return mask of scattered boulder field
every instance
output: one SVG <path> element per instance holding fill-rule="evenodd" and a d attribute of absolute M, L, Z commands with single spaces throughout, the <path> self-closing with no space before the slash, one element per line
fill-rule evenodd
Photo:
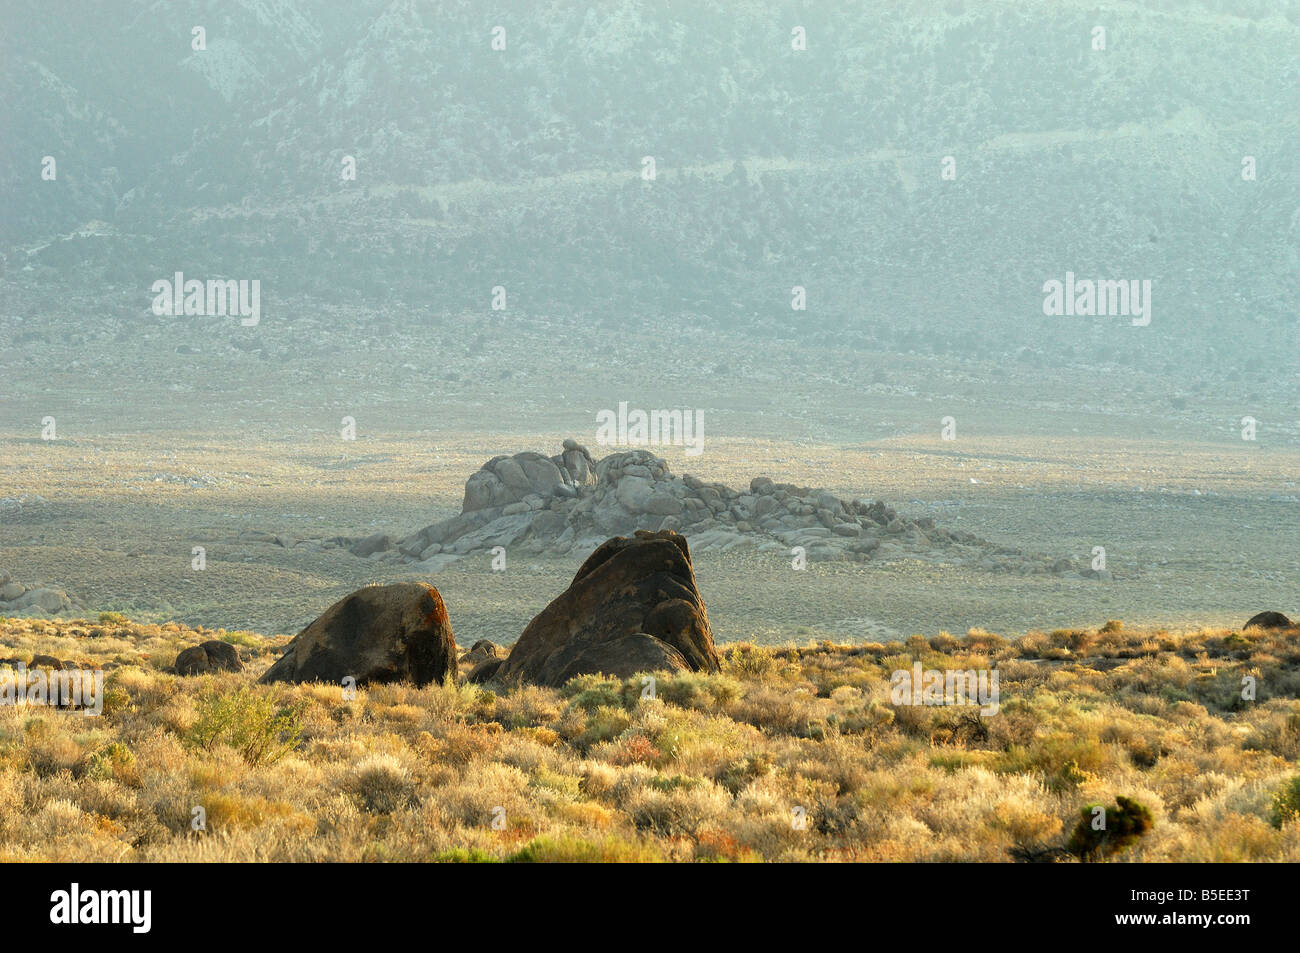
<path fill-rule="evenodd" d="M 616 452 L 597 460 L 577 440 L 567 439 L 554 457 L 530 451 L 492 458 L 467 480 L 460 513 L 404 536 L 378 532 L 362 538 L 297 539 L 269 531 L 247 530 L 233 541 L 346 552 L 358 558 L 406 564 L 433 573 L 470 555 L 502 547 L 530 555 L 587 556 L 611 536 L 631 534 L 639 530 L 676 532 L 689 537 L 694 553 L 753 552 L 788 558 L 798 548 L 810 563 L 838 560 L 862 562 L 914 559 L 935 563 L 962 564 L 993 572 L 1040 573 L 1108 581 L 1109 570 L 1095 570 L 1071 557 L 1034 554 L 985 540 L 971 533 L 937 526 L 931 517 L 909 518 L 881 500 L 839 498 L 833 492 L 755 477 L 743 491 L 688 475 L 674 475 L 666 461 L 645 448 Z"/>
<path fill-rule="evenodd" d="M 554 458 L 531 452 L 493 458 L 467 480 L 461 514 L 387 543 L 373 536 L 351 549 L 355 556 L 394 549 L 403 560 L 434 571 L 471 553 L 516 545 L 524 554 L 589 554 L 611 537 L 641 530 L 678 532 L 689 537 L 695 553 L 751 550 L 783 554 L 801 546 L 810 560 L 843 559 L 866 560 L 883 549 L 915 551 L 961 546 L 979 549 L 992 546 L 971 534 L 938 529 L 929 518 L 911 520 L 879 501 L 844 501 L 827 491 L 774 482 L 766 477 L 754 478 L 747 492 L 672 473 L 666 461 L 643 448 L 617 452 L 596 461 L 586 447 L 569 438 Z"/>

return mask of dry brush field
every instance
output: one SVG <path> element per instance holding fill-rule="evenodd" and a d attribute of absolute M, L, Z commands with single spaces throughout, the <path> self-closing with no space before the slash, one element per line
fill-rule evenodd
<path fill-rule="evenodd" d="M 1300 861 L 1300 647 L 1294 630 L 1127 630 L 1118 622 L 1093 630 L 1036 631 L 1011 640 L 981 630 L 884 644 L 724 645 L 722 673 L 661 675 L 648 699 L 642 681 L 582 676 L 558 690 L 528 687 L 497 693 L 476 685 L 372 686 L 350 700 L 333 684 L 255 685 L 286 638 L 168 624 L 137 624 L 109 613 L 97 621 L 0 620 L 0 638 L 17 661 L 42 653 L 107 670 L 102 715 L 0 705 L 0 857 L 12 861 L 565 861 L 980 861 L 1106 859 L 1125 861 Z M 983 719 L 970 709 L 893 704 L 889 676 L 919 661 L 928 669 L 990 669 L 1000 675 L 1000 711 Z M 233 643 L 246 661 L 243 673 L 180 678 L 167 671 L 178 650 L 208 637 Z M 1094 804 L 1127 825 L 1102 845 L 1075 830 Z M 1247 675 L 1257 684 L 1255 700 L 1241 698 Z"/>

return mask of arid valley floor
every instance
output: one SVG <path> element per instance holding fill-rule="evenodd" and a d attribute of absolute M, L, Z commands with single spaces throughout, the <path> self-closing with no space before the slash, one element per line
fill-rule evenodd
<path fill-rule="evenodd" d="M 963 437 L 957 450 L 942 442 L 936 434 L 839 445 L 754 438 L 711 440 L 702 456 L 689 459 L 679 447 L 660 450 L 675 470 L 742 487 L 759 474 L 886 501 L 902 512 L 1032 552 L 1070 556 L 1087 565 L 1093 546 L 1104 545 L 1114 578 L 1106 582 L 921 562 L 813 563 L 800 573 L 780 554 L 698 554 L 695 566 L 718 639 L 773 644 L 817 638 L 872 639 L 982 628 L 1013 633 L 1122 618 L 1149 625 L 1233 625 L 1261 609 L 1295 610 L 1295 539 L 1300 526 L 1300 453 L 1260 453 L 1226 443 L 1188 450 L 1157 439 L 1026 436 Z M 0 563 L 21 581 L 65 588 L 86 610 L 117 610 L 134 619 L 291 634 L 341 595 L 363 584 L 417 578 L 411 567 L 358 558 L 341 549 L 318 552 L 238 542 L 247 529 L 296 538 L 406 533 L 458 511 L 465 479 L 490 457 L 529 448 L 554 453 L 565 432 L 476 434 L 423 431 L 343 442 L 334 434 L 268 437 L 143 432 L 60 437 L 57 441 L 6 433 L 0 475 L 5 496 L 28 501 L 0 522 Z M 447 567 L 428 579 L 446 596 L 458 637 L 511 643 L 531 617 L 568 584 L 578 557 L 519 556 L 495 573 L 482 553 Z M 205 572 L 191 569 L 191 550 L 198 544 L 208 551 Z"/>

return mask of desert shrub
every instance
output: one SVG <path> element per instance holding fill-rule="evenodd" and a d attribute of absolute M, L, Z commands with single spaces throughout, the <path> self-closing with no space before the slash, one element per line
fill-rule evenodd
<path fill-rule="evenodd" d="M 76 774 L 81 774 L 85 766 L 83 749 L 71 736 L 51 731 L 43 730 L 30 732 L 25 754 L 27 768 L 39 777 L 51 777 L 63 771 L 70 771 Z"/>
<path fill-rule="evenodd" d="M 1279 712 L 1270 714 L 1242 743 L 1242 747 L 1247 750 L 1265 751 L 1292 761 L 1300 759 L 1300 713 Z"/>
<path fill-rule="evenodd" d="M 543 836 L 534 839 L 506 861 L 512 863 L 609 863 L 652 862 L 663 860 L 651 847 L 610 837 L 597 840 L 588 840 L 571 836 Z"/>
<path fill-rule="evenodd" d="M 378 754 L 364 760 L 357 765 L 354 773 L 348 780 L 345 787 L 356 799 L 363 810 L 373 814 L 388 814 L 405 806 L 413 799 L 415 787 L 407 769 L 392 755 Z"/>
<path fill-rule="evenodd" d="M 1048 635 L 1052 645 L 1067 650 L 1073 654 L 1085 653 L 1094 640 L 1093 634 L 1080 630 L 1055 630 Z"/>
<path fill-rule="evenodd" d="M 729 704 L 738 698 L 741 692 L 740 685 L 733 679 L 726 676 L 710 675 L 689 672 L 658 679 L 655 688 L 657 697 L 670 704 L 685 708 L 712 710 Z"/>
<path fill-rule="evenodd" d="M 763 679 L 775 672 L 778 666 L 778 662 L 772 651 L 749 643 L 738 643 L 727 648 L 722 655 L 722 671 L 740 678 Z"/>
<path fill-rule="evenodd" d="M 861 743 L 868 748 L 873 745 L 880 731 L 892 724 L 896 717 L 893 709 L 878 702 L 873 699 L 865 704 L 848 706 L 840 713 L 831 714 L 827 719 L 827 724 L 843 734 L 862 736 Z"/>
<path fill-rule="evenodd" d="M 451 724 L 444 729 L 440 737 L 430 735 L 426 738 L 419 736 L 419 749 L 433 760 L 460 765 L 495 756 L 501 746 L 504 733 L 498 723 L 492 722 L 484 724 Z"/>
<path fill-rule="evenodd" d="M 1007 647 L 1009 643 L 1006 639 L 998 635 L 979 628 L 973 628 L 968 630 L 966 646 L 969 651 L 974 652 L 991 654 Z"/>
<path fill-rule="evenodd" d="M 715 775 L 715 781 L 722 787 L 734 796 L 756 779 L 765 776 L 771 772 L 773 767 L 771 757 L 763 752 L 738 758 L 724 765 Z"/>
<path fill-rule="evenodd" d="M 593 674 L 577 676 L 567 682 L 560 690 L 561 696 L 570 699 L 570 705 L 591 713 L 602 707 L 623 707 L 623 686 L 621 681 L 614 678 Z"/>
<path fill-rule="evenodd" d="M 1300 775 L 1295 775 L 1273 796 L 1272 825 L 1279 829 L 1288 823 L 1300 818 Z"/>
<path fill-rule="evenodd" d="M 727 714 L 731 719 L 751 725 L 772 735 L 790 735 L 810 738 L 821 723 L 820 711 L 828 708 L 828 703 L 807 693 L 796 693 L 785 687 L 762 684 L 750 686 L 739 699 L 728 707 Z"/>
<path fill-rule="evenodd" d="M 516 728 L 546 725 L 556 720 L 560 715 L 561 707 L 553 690 L 534 686 L 521 686 L 503 695 L 495 697 L 492 719 L 508 728 Z"/>
<path fill-rule="evenodd" d="M 99 613 L 98 620 L 101 624 L 128 625 L 128 620 L 122 612 L 108 611 Z"/>
<path fill-rule="evenodd" d="M 301 733 L 301 705 L 290 707 L 277 707 L 271 696 L 255 691 L 246 685 L 229 694 L 210 693 L 200 698 L 197 717 L 186 738 L 187 743 L 196 748 L 210 751 L 218 744 L 224 744 L 238 751 L 250 765 L 271 764 L 296 747 Z"/>
<path fill-rule="evenodd" d="M 1119 633 L 1123 631 L 1124 627 L 1123 620 L 1113 619 L 1107 621 L 1099 630 L 1099 632 L 1108 634 L 1113 633 Z"/>
<path fill-rule="evenodd" d="M 139 787 L 140 781 L 136 766 L 136 757 L 128 745 L 122 742 L 112 742 L 95 753 L 90 759 L 87 769 L 87 777 L 93 780 L 116 780 L 130 787 Z"/>
<path fill-rule="evenodd" d="M 945 631 L 941 631 L 937 636 L 932 637 L 929 641 L 929 645 L 932 650 L 943 653 L 951 653 L 958 649 L 962 644 L 962 640 Z"/>
<path fill-rule="evenodd" d="M 576 741 L 584 750 L 599 743 L 615 739 L 630 727 L 631 719 L 621 707 L 606 705 L 602 705 L 594 710 L 587 719 L 586 726 Z"/>
<path fill-rule="evenodd" d="M 915 634 L 905 639 L 903 644 L 914 657 L 919 658 L 924 658 L 930 653 L 930 641 L 920 634 Z"/>
<path fill-rule="evenodd" d="M 224 632 L 219 634 L 220 640 L 236 646 L 242 646 L 252 648 L 260 648 L 263 644 L 263 638 L 259 635 L 255 633 L 241 630 L 233 632 Z"/>
<path fill-rule="evenodd" d="M 540 789 L 551 791 L 570 799 L 575 798 L 580 794 L 582 778 L 574 775 L 552 770 L 541 764 L 535 766 L 528 783 L 531 788 Z"/>
<path fill-rule="evenodd" d="M 202 796 L 201 803 L 206 813 L 206 828 L 211 831 L 233 830 L 255 828 L 274 820 L 287 820 L 303 834 L 315 827 L 311 818 L 294 810 L 293 806 L 285 802 L 255 796 L 251 797 L 223 792 L 209 792 Z"/>
<path fill-rule="evenodd" d="M 1046 650 L 1049 644 L 1048 637 L 1041 632 L 1033 631 L 1018 638 L 1015 643 L 1021 657 L 1027 659 L 1034 659 L 1043 657 L 1042 653 Z"/>
<path fill-rule="evenodd" d="M 935 710 L 924 706 L 907 704 L 892 707 L 891 710 L 894 714 L 893 725 L 906 735 L 915 738 L 929 739 L 936 719 Z"/>
<path fill-rule="evenodd" d="M 1069 852 L 1084 862 L 1100 861 L 1113 856 L 1132 846 L 1152 828 L 1153 820 L 1150 810 L 1136 800 L 1120 795 L 1111 809 L 1098 804 L 1090 804 L 1081 809 L 1079 818 L 1065 846 Z M 1099 830 L 1096 825 L 1097 820 L 1102 820 L 1103 825 Z"/>
<path fill-rule="evenodd" d="M 638 830 L 647 832 L 657 837 L 672 838 L 683 836 L 693 838 L 700 829 L 719 826 L 731 804 L 730 796 L 711 785 L 701 782 L 693 783 L 655 776 L 650 782 L 629 796 L 625 808 Z"/>
<path fill-rule="evenodd" d="M 478 848 L 467 849 L 463 848 L 457 848 L 436 854 L 429 858 L 432 863 L 500 863 L 498 859 Z"/>
<path fill-rule="evenodd" d="M 607 756 L 606 760 L 613 764 L 623 766 L 634 764 L 654 764 L 662 758 L 662 752 L 656 747 L 652 741 L 643 734 L 637 733 L 623 738 L 614 746 Z"/>

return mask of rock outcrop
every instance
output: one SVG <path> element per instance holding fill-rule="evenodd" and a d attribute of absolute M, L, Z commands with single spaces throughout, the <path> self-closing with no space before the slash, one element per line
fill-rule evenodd
<path fill-rule="evenodd" d="M 334 604 L 295 637 L 282 655 L 260 679 L 262 683 L 281 681 L 297 682 L 322 681 L 338 684 L 349 675 L 359 685 L 409 680 L 419 686 L 457 676 L 458 666 L 452 628 L 444 602 L 435 587 L 422 583 L 402 583 L 384 586 L 366 586 Z"/>
<path fill-rule="evenodd" d="M 637 531 L 633 537 L 615 537 L 599 546 L 579 569 L 569 587 L 530 622 L 506 659 L 495 672 L 496 680 L 505 684 L 524 682 L 557 687 L 577 675 L 597 672 L 622 677 L 641 672 L 663 670 L 718 671 L 719 661 L 703 600 L 697 587 L 687 541 L 679 533 Z"/>
<path fill-rule="evenodd" d="M 218 640 L 209 640 L 197 645 L 184 649 L 178 654 L 173 667 L 175 674 L 183 676 L 198 675 L 224 671 L 229 672 L 238 672 L 244 670 L 235 645 Z"/>
<path fill-rule="evenodd" d="M 74 613 L 84 611 L 66 591 L 43 584 L 25 585 L 13 579 L 9 572 L 0 569 L 0 613 L 32 615 L 57 615 L 61 613 Z"/>
<path fill-rule="evenodd" d="M 886 556 L 960 550 L 959 557 L 984 560 L 984 568 L 1001 569 L 1016 552 L 1000 551 L 969 533 L 937 528 L 931 518 L 908 519 L 881 501 L 843 500 L 826 491 L 755 477 L 747 491 L 672 473 L 666 461 L 645 449 L 622 450 L 595 461 L 587 449 L 569 438 L 554 458 L 531 452 L 493 458 L 468 480 L 461 513 L 398 540 L 396 547 L 403 558 L 433 572 L 468 554 L 497 547 L 519 547 L 524 553 L 579 554 L 589 552 L 611 536 L 666 529 L 689 536 L 694 551 L 753 551 L 785 554 L 799 546 L 809 560 L 847 559 L 861 561 Z M 1043 558 L 1040 572 L 1060 571 L 1061 561 Z"/>
<path fill-rule="evenodd" d="M 436 572 L 468 555 L 504 547 L 526 555 L 585 556 L 611 536 L 666 529 L 690 537 L 693 552 L 751 553 L 810 562 L 845 560 L 864 562 L 903 559 L 939 564 L 958 564 L 986 572 L 1037 573 L 1111 581 L 1110 570 L 1093 571 L 1071 557 L 1027 553 L 1015 548 L 997 546 L 970 533 L 937 526 L 931 517 L 910 518 L 879 500 L 841 498 L 829 491 L 755 477 L 744 490 L 673 473 L 665 460 L 646 449 L 623 450 L 595 461 L 587 448 L 568 438 L 554 457 L 531 451 L 492 458 L 467 480 L 460 513 L 398 539 L 380 532 L 363 538 L 297 539 L 262 531 L 244 531 L 234 542 L 259 542 L 316 551 L 343 550 L 363 559 L 412 564 L 422 572 Z M 957 500 L 934 505 L 961 506 Z"/>

